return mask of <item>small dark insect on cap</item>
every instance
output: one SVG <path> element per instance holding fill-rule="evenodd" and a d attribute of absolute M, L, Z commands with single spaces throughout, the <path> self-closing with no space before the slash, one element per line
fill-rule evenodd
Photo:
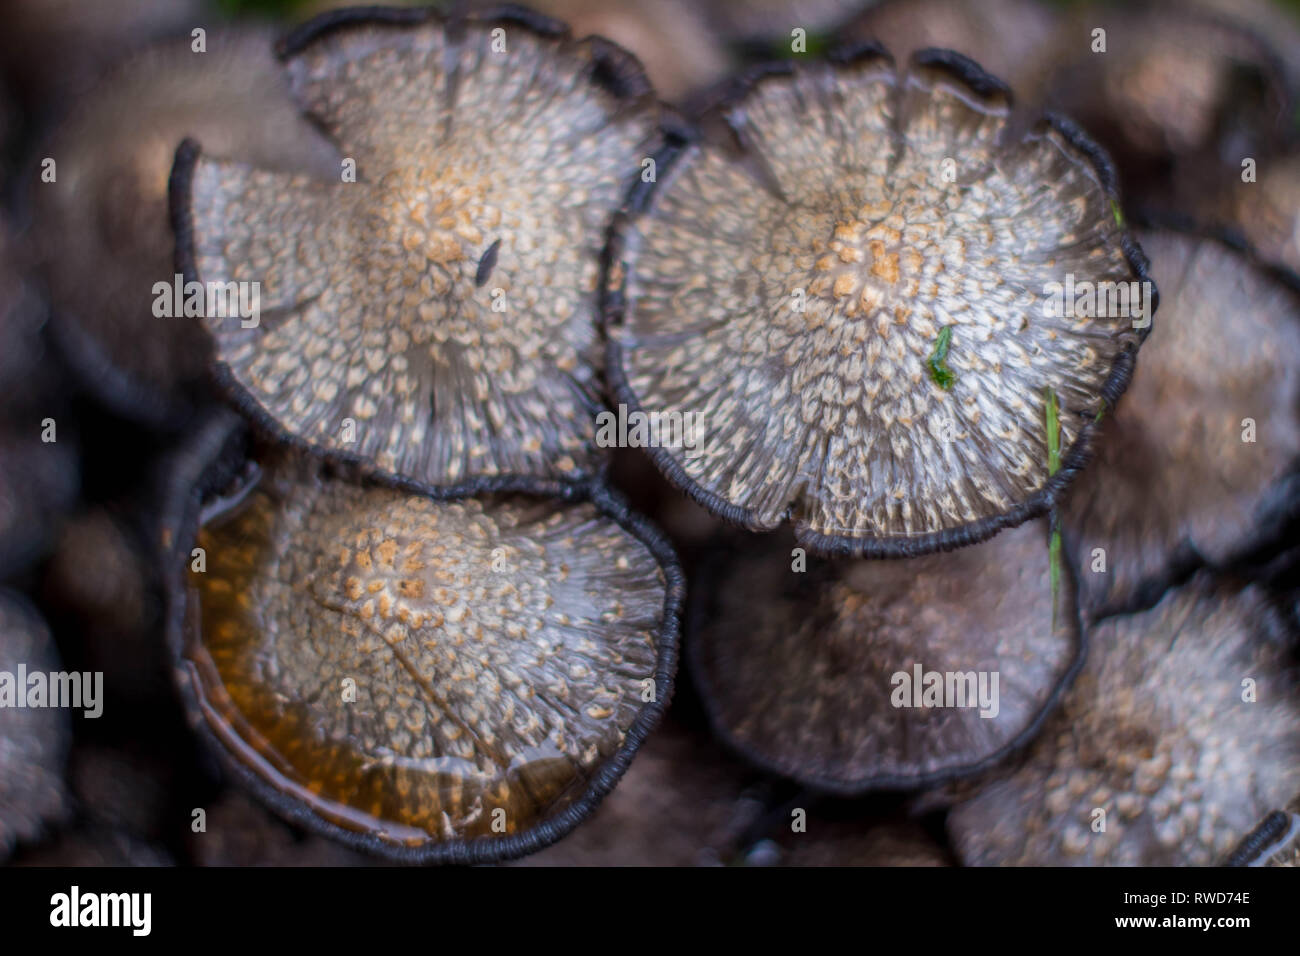
<path fill-rule="evenodd" d="M 1143 359 L 1123 403 L 1104 415 L 1091 467 L 1071 489 L 1062 508 L 1068 543 L 1077 552 L 1085 610 L 1094 615 L 1151 606 L 1169 585 L 1202 563 L 1221 567 L 1289 545 L 1287 520 L 1300 498 L 1300 281 L 1259 263 L 1250 253 L 1205 236 L 1156 229 L 1139 233 L 1163 292 L 1160 323 L 1145 345 Z"/>
<path fill-rule="evenodd" d="M 1045 519 L 1002 534 L 976 547 L 901 561 L 809 561 L 780 534 L 728 562 L 700 589 L 707 607 L 690 639 L 692 669 L 716 730 L 739 751 L 762 766 L 816 788 L 843 794 L 916 787 L 971 773 L 988 766 L 1031 738 L 1082 661 L 1081 633 L 1070 570 L 1061 563 L 1055 594 Z"/>
<path fill-rule="evenodd" d="M 178 258 L 188 277 L 206 282 L 260 283 L 261 316 L 255 323 L 239 317 L 206 317 L 215 344 L 218 377 L 262 429 L 327 456 L 448 489 L 477 490 L 497 476 L 576 477 L 600 468 L 594 417 L 600 406 L 600 344 L 595 318 L 600 255 L 609 218 L 648 157 L 659 117 L 637 61 L 606 40 L 574 40 L 562 25 L 516 10 L 445 21 L 429 10 L 327 14 L 280 45 L 291 86 L 304 111 L 319 121 L 345 157 L 337 182 L 321 184 L 208 157 L 191 144 L 179 150 L 172 182 Z"/>
<path fill-rule="evenodd" d="M 1266 812 L 1283 804 L 1300 789 L 1300 671 L 1294 659 L 1295 627 L 1260 587 L 1218 583 L 1205 573 L 1167 595 L 1155 608 L 1139 614 L 1112 617 L 1088 629 L 1089 659 L 1072 689 L 1019 766 L 1006 777 L 990 779 L 975 797 L 951 809 L 947 823 L 958 857 L 965 865 L 1014 865 L 1203 866 L 1218 863 Z"/>
<path fill-rule="evenodd" d="M 411 862 L 480 862 L 523 855 L 564 836 L 612 789 L 671 695 L 682 579 L 664 539 L 603 490 L 565 500 L 518 497 L 440 499 L 412 483 L 362 483 L 298 453 L 278 449 L 259 456 L 260 470 L 251 488 L 227 496 L 232 505 L 178 542 L 169 621 L 180 683 L 192 718 L 239 780 L 288 818 L 356 848 Z"/>
<path fill-rule="evenodd" d="M 705 507 L 751 529 L 770 529 L 792 516 L 800 542 L 817 550 L 877 557 L 911 555 L 969 544 L 1044 511 L 1081 465 L 1097 411 L 1122 393 L 1155 304 L 1143 256 L 1122 226 L 1113 179 L 1105 155 L 1068 121 L 1049 116 L 1023 136 L 1012 135 L 1008 89 L 965 57 L 945 51 L 921 51 L 901 73 L 883 51 L 866 49 L 832 60 L 762 71 L 724 109 L 740 153 L 702 141 L 664 151 L 656 183 L 640 186 L 616 232 L 608 267 L 609 373 L 619 401 L 651 417 L 692 418 L 700 437 L 691 448 L 651 447 L 660 469 Z M 1052 393 L 1060 406 L 1060 469 L 1049 454 L 1047 407 Z M 1096 287 L 1124 296 L 1097 316 Z"/>

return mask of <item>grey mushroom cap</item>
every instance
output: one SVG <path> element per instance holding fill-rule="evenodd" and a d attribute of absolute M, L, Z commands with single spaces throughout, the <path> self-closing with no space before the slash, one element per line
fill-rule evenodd
<path fill-rule="evenodd" d="M 529 8 L 568 24 L 575 37 L 599 36 L 617 44 L 632 53 L 644 67 L 648 79 L 660 97 L 674 103 L 691 92 L 718 81 L 725 75 L 731 60 L 715 31 L 710 29 L 706 12 L 691 0 L 530 0 Z M 494 0 L 474 0 L 477 6 L 490 9 L 501 5 Z"/>
<path fill-rule="evenodd" d="M 1109 618 L 1089 629 L 1089 661 L 1060 708 L 1013 774 L 988 783 L 976 797 L 951 809 L 948 826 L 959 858 L 967 865 L 1208 865 L 1218 862 L 1265 812 L 1285 802 L 1300 786 L 1300 673 L 1293 658 L 1294 624 L 1278 613 L 1262 588 L 1214 583 L 1202 573 L 1145 613 Z"/>
<path fill-rule="evenodd" d="M 702 604 L 690 637 L 692 672 L 715 728 L 723 739 L 760 766 L 824 791 L 855 795 L 869 790 L 914 788 L 982 770 L 1030 739 L 1082 660 L 1081 631 L 1068 567 L 1064 567 L 1054 595 L 1046 521 L 1037 521 L 1003 533 L 975 547 L 905 560 L 814 562 L 800 570 L 801 551 L 781 535 L 750 547 L 701 585 Z"/>
<path fill-rule="evenodd" d="M 721 865 L 733 861 L 743 829 L 763 807 L 749 795 L 754 771 L 725 753 L 717 743 L 701 738 L 668 716 L 651 734 L 615 790 L 601 804 L 589 820 L 558 844 L 518 861 L 520 866 L 684 866 Z"/>
<path fill-rule="evenodd" d="M 260 455 L 256 479 L 238 494 L 212 505 L 204 528 L 178 538 L 168 626 L 177 675 L 192 720 L 238 780 L 285 817 L 355 848 L 393 858 L 424 862 L 483 862 L 529 853 L 569 832 L 611 790 L 671 696 L 682 582 L 667 544 L 604 491 L 570 502 L 520 497 L 442 500 L 411 484 L 370 484 L 347 480 L 315 459 L 279 448 Z M 205 567 L 194 571 L 191 543 L 205 556 Z"/>
<path fill-rule="evenodd" d="M 6 704 L 0 707 L 0 860 L 6 858 L 18 843 L 34 840 L 43 834 L 47 826 L 61 821 L 69 809 L 64 773 L 71 732 L 69 712 L 65 707 L 25 706 L 28 685 L 18 686 L 19 673 L 48 675 L 60 671 L 59 657 L 45 622 L 24 598 L 8 590 L 0 590 L 0 673 L 8 686 L 2 689 Z M 22 695 L 22 701 L 8 698 L 10 694 Z"/>
<path fill-rule="evenodd" d="M 1005 80 L 1022 97 L 1038 95 L 1036 82 L 1043 68 L 1043 60 L 1049 55 L 1061 17 L 1053 6 L 1040 0 L 883 0 L 872 5 L 835 32 L 837 38 L 845 42 L 877 41 L 900 57 L 929 48 L 953 49 L 971 58 L 991 73 Z"/>
<path fill-rule="evenodd" d="M 1041 78 L 1047 101 L 1082 124 L 1110 151 L 1125 177 L 1126 188 L 1133 191 L 1140 183 L 1147 194 L 1158 189 L 1170 167 L 1184 167 L 1198 158 L 1222 164 L 1222 176 L 1239 174 L 1242 157 L 1270 155 L 1285 139 L 1293 105 L 1282 60 L 1265 36 L 1224 16 L 1190 4 L 1173 9 L 1167 2 L 1081 4 L 1069 11 L 1045 62 L 1052 68 Z"/>
<path fill-rule="evenodd" d="M 595 319 L 600 253 L 608 220 L 642 167 L 658 122 L 658 108 L 636 60 L 604 40 L 574 40 L 559 24 L 517 11 L 445 22 L 429 10 L 328 14 L 285 41 L 282 51 L 293 92 L 305 111 L 320 121 L 355 168 L 355 181 L 316 183 L 202 155 L 188 143 L 178 153 L 173 185 L 179 262 L 200 282 L 260 282 L 263 315 L 256 324 L 230 317 L 204 317 L 214 342 L 219 378 L 263 430 L 320 454 L 444 488 L 474 488 L 504 475 L 562 479 L 591 474 L 603 466 L 594 420 L 600 405 L 600 343 Z"/>
<path fill-rule="evenodd" d="M 1084 606 L 1093 616 L 1152 604 L 1170 583 L 1200 564 L 1223 567 L 1284 541 L 1278 540 L 1300 506 L 1300 297 L 1284 276 L 1265 267 L 1245 253 L 1216 240 L 1166 231 L 1140 233 L 1162 291 L 1161 321 L 1144 346 L 1144 357 L 1123 402 L 1104 418 L 1092 465 L 1069 491 L 1062 508 L 1067 544 L 1075 551 Z"/>
<path fill-rule="evenodd" d="M 0 424 L 0 579 L 4 579 L 41 559 L 54 545 L 64 511 L 72 506 L 80 486 L 80 470 L 75 436 L 69 429 L 70 421 L 54 419 L 56 441 L 42 441 L 43 419 L 28 415 L 21 422 Z"/>
<path fill-rule="evenodd" d="M 53 338 L 86 389 L 115 412 L 150 425 L 170 427 L 186 418 L 204 378 L 210 353 L 204 333 L 173 299 L 177 273 L 168 204 L 169 177 L 177 142 L 187 136 L 200 137 L 214 155 L 237 155 L 274 169 L 317 177 L 337 176 L 339 161 L 331 144 L 298 113 L 272 54 L 269 30 L 212 30 L 205 38 L 205 52 L 194 52 L 190 38 L 158 44 L 132 56 L 105 77 L 39 147 L 39 154 L 54 161 L 54 181 L 33 177 L 33 244 L 40 259 L 38 271 L 51 296 Z"/>
<path fill-rule="evenodd" d="M 639 187 L 615 235 L 607 277 L 610 377 L 619 401 L 653 419 L 694 423 L 694 440 L 649 449 L 667 477 L 712 511 L 753 530 L 768 530 L 793 517 L 800 542 L 817 550 L 877 557 L 915 554 L 972 543 L 1044 511 L 1081 464 L 1098 409 L 1116 401 L 1128 377 L 1155 298 L 1140 250 L 1120 225 L 1113 181 L 1105 157 L 1069 122 L 1050 117 L 1022 136 L 1012 132 L 1009 91 L 967 59 L 942 51 L 924 51 L 901 74 L 885 53 L 865 48 L 830 62 L 774 67 L 754 77 L 724 110 L 740 153 L 709 141 L 670 145 L 661 153 L 657 183 Z M 1062 291 L 1081 283 L 1125 283 L 1134 315 L 1095 317 L 1064 307 Z M 1046 408 L 1053 393 L 1059 406 L 1063 468 L 1051 472 Z"/>
<path fill-rule="evenodd" d="M 1218 194 L 1198 203 L 1202 218 L 1223 223 L 1241 233 L 1257 253 L 1266 261 L 1300 275 L 1300 154 L 1292 154 L 1259 164 L 1256 181 L 1245 182 L 1239 177 L 1231 177 L 1226 194 Z"/>

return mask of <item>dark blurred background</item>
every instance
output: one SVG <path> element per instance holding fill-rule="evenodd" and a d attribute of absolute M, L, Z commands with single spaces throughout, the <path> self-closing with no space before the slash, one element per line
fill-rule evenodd
<path fill-rule="evenodd" d="M 270 46 L 282 29 L 336 4 L 310 0 L 3 0 L 0 4 L 0 669 L 44 659 L 52 669 L 104 672 L 104 716 L 0 713 L 0 860 L 16 864 L 354 864 L 368 860 L 287 825 L 223 779 L 189 731 L 173 690 L 162 641 L 158 505 L 170 458 L 214 399 L 203 376 L 204 344 L 193 328 L 161 324 L 148 312 L 150 277 L 171 275 L 165 189 L 173 148 L 187 134 L 284 162 L 294 112 L 278 82 Z M 955 46 L 1009 82 L 1023 105 L 1060 105 L 1103 141 L 1119 163 L 1126 209 L 1216 223 L 1245 235 L 1274 263 L 1293 269 L 1299 262 L 1300 162 L 1293 150 L 1300 65 L 1300 2 L 1192 0 L 1111 6 L 1031 0 L 855 2 L 848 0 L 541 0 L 531 6 L 570 23 L 577 34 L 605 34 L 640 56 L 662 97 L 688 115 L 707 106 L 720 82 L 747 64 L 776 56 L 815 56 L 838 42 L 880 37 L 899 60 L 920 46 Z M 591 823 L 528 863 L 789 864 L 951 864 L 942 815 L 899 796 L 834 801 L 746 767 L 711 739 L 687 679 L 667 719 Z M 690 570 L 718 525 L 666 485 L 643 455 L 622 452 L 613 473 L 627 495 L 671 534 Z M 1111 21 L 1110 42 L 1145 66 L 1140 75 L 1111 78 L 1089 63 L 1086 24 Z M 1243 154 L 1268 162 L 1268 189 L 1245 196 L 1235 189 Z M 806 807 L 823 825 L 792 841 L 788 822 L 792 806 Z M 182 55 L 202 27 L 213 55 L 199 67 Z M 1190 12 L 1218 24 L 1219 34 L 1184 31 Z M 791 26 L 807 29 L 806 53 L 790 51 Z M 55 160 L 59 196 L 42 180 L 47 158 Z M 206 811 L 206 832 L 192 832 L 194 809 Z"/>

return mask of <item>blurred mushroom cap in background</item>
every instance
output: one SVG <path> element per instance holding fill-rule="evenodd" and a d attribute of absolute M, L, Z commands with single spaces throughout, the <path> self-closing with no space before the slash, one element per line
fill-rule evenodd
<path fill-rule="evenodd" d="M 239 155 L 272 169 L 337 179 L 340 164 L 333 148 L 293 105 L 282 70 L 272 55 L 273 35 L 265 30 L 211 30 L 204 52 L 196 52 L 187 38 L 143 50 L 117 68 L 89 93 L 38 152 L 56 163 L 53 183 L 33 177 L 33 238 L 41 261 L 40 273 L 51 295 L 55 338 L 87 388 L 114 411 L 149 425 L 174 425 L 185 416 L 210 352 L 197 319 L 174 313 L 174 244 L 168 212 L 168 182 L 176 147 L 187 136 L 201 136 L 214 155 Z M 158 282 L 165 285 L 168 307 L 160 314 Z"/>

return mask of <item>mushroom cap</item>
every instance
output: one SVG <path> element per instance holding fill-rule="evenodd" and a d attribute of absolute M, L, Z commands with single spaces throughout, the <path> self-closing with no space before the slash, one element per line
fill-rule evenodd
<path fill-rule="evenodd" d="M 80 486 L 80 469 L 74 437 L 67 430 L 71 423 L 56 416 L 57 442 L 43 442 L 40 437 L 43 419 L 32 416 L 13 424 L 0 424 L 0 581 L 36 562 L 52 547 L 63 512 L 71 506 Z"/>
<path fill-rule="evenodd" d="M 747 795 L 746 783 L 756 772 L 728 756 L 716 742 L 698 738 L 668 716 L 647 739 L 624 778 L 591 818 L 567 839 L 518 863 L 523 866 L 688 866 L 724 864 L 732 859 L 740 832 L 754 805 Z"/>
<path fill-rule="evenodd" d="M 156 283 L 174 288 L 176 271 L 168 207 L 169 176 L 177 142 L 189 135 L 200 137 L 212 153 L 245 157 L 269 167 L 318 177 L 336 176 L 339 162 L 331 145 L 297 112 L 271 50 L 271 34 L 263 30 L 213 30 L 206 38 L 206 53 L 193 52 L 190 37 L 150 47 L 120 65 L 86 96 L 40 148 L 40 155 L 56 160 L 56 181 L 33 184 L 33 239 L 52 301 L 54 339 L 85 387 L 116 412 L 147 424 L 167 426 L 186 419 L 211 352 L 201 328 L 183 315 L 158 315 Z"/>
<path fill-rule="evenodd" d="M 102 672 L 105 685 L 113 689 L 115 697 L 148 707 L 174 698 L 169 666 L 158 628 L 162 597 L 158 562 L 154 561 L 138 523 L 152 512 L 156 499 L 143 496 L 137 501 L 116 496 L 67 515 L 40 571 L 39 596 L 57 633 L 77 634 L 78 660 L 80 670 Z M 87 467 L 100 480 L 110 469 Z M 93 497 L 98 489 L 92 488 L 87 497 Z"/>
<path fill-rule="evenodd" d="M 1260 588 L 1213 583 L 1202 574 L 1144 613 L 1109 618 L 1088 630 L 1089 658 L 1079 678 L 1019 768 L 948 813 L 949 829 L 958 855 L 967 865 L 1209 865 L 1219 861 L 1261 816 L 1300 789 L 1300 672 L 1292 655 L 1296 633 Z M 1093 831 L 1095 808 L 1106 811 L 1104 832 Z M 1255 702 L 1243 700 L 1245 678 L 1254 681 Z"/>
<path fill-rule="evenodd" d="M 958 54 L 923 50 L 902 76 L 880 50 L 869 48 L 824 62 L 772 67 L 750 79 L 725 115 L 740 146 L 739 154 L 708 142 L 670 144 L 659 154 L 657 183 L 637 188 L 615 234 L 606 278 L 610 377 L 619 401 L 647 415 L 693 415 L 700 434 L 691 455 L 684 447 L 648 449 L 668 478 L 713 512 L 758 531 L 794 516 L 799 542 L 817 550 L 878 557 L 908 555 L 969 544 L 1044 511 L 1081 464 L 1098 407 L 1113 404 L 1125 385 L 1143 332 L 1129 317 L 1046 316 L 1069 282 L 1130 282 L 1154 302 L 1141 251 L 1119 224 L 1113 182 L 1105 157 L 1068 120 L 1047 118 L 1021 137 L 1011 133 L 1009 92 Z M 1049 389 L 1060 399 L 1063 467 L 1051 477 L 1045 411 Z"/>
<path fill-rule="evenodd" d="M 1300 304 L 1293 279 L 1259 264 L 1248 254 L 1212 239 L 1167 231 L 1145 231 L 1139 234 L 1162 291 L 1161 321 L 1144 347 L 1144 357 L 1123 404 L 1105 416 L 1092 465 L 1069 492 L 1061 508 L 1067 543 L 1076 553 L 1084 608 L 1095 615 L 1151 605 L 1171 583 L 1202 562 L 1223 567 L 1282 540 L 1287 520 L 1300 504 Z M 1248 427 L 1255 428 L 1254 441 L 1244 441 Z M 1095 553 L 1104 548 L 1104 571 Z"/>
<path fill-rule="evenodd" d="M 656 105 L 635 59 L 604 40 L 573 40 L 561 25 L 516 10 L 445 21 L 429 10 L 360 10 L 325 14 L 281 45 L 294 95 L 355 163 L 356 181 L 325 184 L 201 156 L 191 143 L 178 150 L 173 184 L 178 263 L 199 282 L 259 282 L 263 315 L 253 329 L 238 317 L 205 317 L 216 351 L 218 377 L 262 429 L 318 453 L 448 489 L 479 490 L 497 476 L 575 477 L 597 471 L 600 346 L 595 320 L 600 252 L 609 218 L 646 157 L 659 120 Z"/>
<path fill-rule="evenodd" d="M 1020 95 L 1034 95 L 1035 87 L 1031 80 L 1036 77 L 1045 53 L 1049 50 L 1061 17 L 1052 5 L 1036 0 L 883 0 L 872 5 L 836 32 L 843 42 L 877 41 L 900 57 L 927 48 L 953 49 L 980 63 L 987 71 L 1007 81 Z"/>
<path fill-rule="evenodd" d="M 437 500 L 415 485 L 358 484 L 326 472 L 314 459 L 281 450 L 263 457 L 258 482 L 191 538 L 206 554 L 206 570 L 182 581 L 191 551 L 182 543 L 177 554 L 171 642 L 191 718 L 240 780 L 284 816 L 356 848 L 414 862 L 478 862 L 522 855 L 557 839 L 581 821 L 618 780 L 671 694 L 682 580 L 666 543 L 604 490 L 593 489 L 588 500 L 487 499 Z"/>
<path fill-rule="evenodd" d="M 1293 108 L 1283 63 L 1266 38 L 1227 18 L 1189 4 L 1173 9 L 1169 3 L 1085 3 L 1066 13 L 1058 39 L 1043 62 L 1054 67 L 1041 79 L 1047 101 L 1085 126 L 1116 160 L 1130 194 L 1140 185 L 1147 194 L 1159 187 L 1170 165 L 1184 165 L 1198 156 L 1223 161 L 1228 176 L 1244 156 L 1260 157 L 1281 144 Z M 1105 52 L 1094 50 L 1097 29 L 1105 31 Z"/>
<path fill-rule="evenodd" d="M 1281 66 L 1287 74 L 1288 84 L 1293 94 L 1300 89 L 1300 61 L 1296 55 L 1300 48 L 1300 20 L 1293 7 L 1267 0 L 1195 0 L 1195 5 L 1248 30 L 1257 37 L 1265 38 L 1270 47 L 1277 51 Z M 1181 9 L 1180 0 L 1162 0 L 1168 7 L 1178 3 Z"/>
<path fill-rule="evenodd" d="M 12 702 L 0 708 L 0 859 L 7 857 L 17 843 L 39 837 L 46 825 L 64 816 L 68 803 L 63 773 L 71 734 L 69 712 L 64 708 L 13 706 Z M 44 621 L 25 599 L 13 592 L 0 590 L 0 670 L 16 685 L 10 689 L 25 695 L 27 686 L 17 686 L 19 664 L 25 666 L 28 674 L 39 672 L 47 674 L 60 670 L 57 651 Z"/>
<path fill-rule="evenodd" d="M 637 57 L 654 89 L 665 99 L 675 101 L 692 91 L 717 81 L 726 73 L 729 59 L 718 38 L 708 25 L 706 14 L 688 0 L 530 0 L 529 7 L 569 25 L 574 37 L 599 36 L 620 45 Z M 487 7 L 498 6 L 493 0 L 478 0 L 479 5 Z"/>
<path fill-rule="evenodd" d="M 750 546 L 700 590 L 713 596 L 700 612 L 689 643 L 693 674 L 716 730 L 724 740 L 759 765 L 821 790 L 845 794 L 915 787 L 978 771 L 1028 741 L 1081 664 L 1082 649 L 1071 576 L 1067 568 L 1053 596 L 1045 521 L 1038 521 L 1004 533 L 976 547 L 900 561 L 852 561 L 810 565 L 805 573 L 794 572 L 789 540 L 769 539 L 762 547 Z M 952 679 L 955 706 L 921 706 L 926 673 Z M 978 698 L 981 677 L 997 712 L 981 718 Z M 962 707 L 956 691 L 969 695 Z"/>
<path fill-rule="evenodd" d="M 1257 181 L 1245 182 L 1238 177 L 1232 177 L 1225 195 L 1217 196 L 1207 203 L 1200 204 L 1210 218 L 1225 221 L 1241 232 L 1254 250 L 1267 262 L 1300 274 L 1300 154 L 1292 154 L 1259 164 Z"/>

